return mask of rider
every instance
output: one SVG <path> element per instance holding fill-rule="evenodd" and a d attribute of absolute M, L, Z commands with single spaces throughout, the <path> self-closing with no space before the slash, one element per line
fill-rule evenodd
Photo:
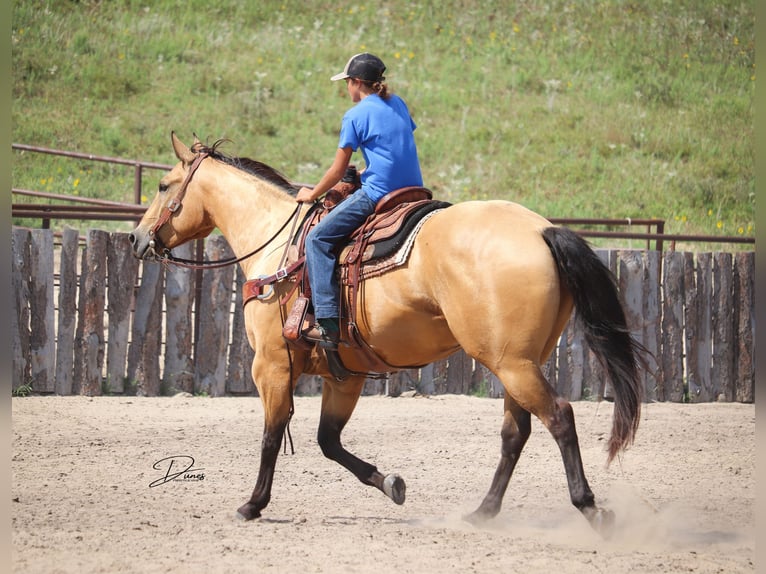
<path fill-rule="evenodd" d="M 331 210 L 308 234 L 305 245 L 307 271 L 311 288 L 316 324 L 302 334 L 305 338 L 317 342 L 324 348 L 337 348 L 340 336 L 339 322 L 340 292 L 338 277 L 335 271 L 336 257 L 335 248 L 372 214 L 378 201 L 389 192 L 403 187 L 423 185 L 419 161 L 413 133 L 416 127 L 403 100 L 390 92 L 384 76 L 385 65 L 378 57 L 369 53 L 361 53 L 350 58 L 342 72 L 331 77 L 331 81 L 346 80 L 348 93 L 355 105 L 343 115 L 338 147 L 333 163 L 314 188 L 302 187 L 295 198 L 299 202 L 315 201 L 339 182 L 346 172 L 352 153 L 361 147 L 366 168 L 361 171 L 361 188 Z"/>

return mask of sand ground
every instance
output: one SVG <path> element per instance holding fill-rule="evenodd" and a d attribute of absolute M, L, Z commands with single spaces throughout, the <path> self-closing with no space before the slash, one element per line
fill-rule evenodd
<path fill-rule="evenodd" d="M 257 476 L 263 412 L 259 398 L 26 397 L 12 399 L 12 570 L 17 573 L 344 572 L 397 572 L 410 573 L 475 572 L 647 573 L 672 572 L 719 573 L 755 572 L 755 406 L 738 404 L 646 404 L 636 444 L 607 469 L 604 445 L 611 425 L 610 403 L 574 402 L 586 475 L 598 501 L 617 513 L 616 531 L 610 540 L 602 539 L 570 504 L 563 467 L 556 445 L 538 420 L 509 486 L 501 514 L 480 529 L 460 519 L 478 505 L 488 489 L 499 455 L 502 400 L 450 395 L 442 396 L 363 397 L 343 436 L 345 446 L 386 473 L 399 472 L 407 482 L 407 502 L 400 507 L 321 455 L 315 437 L 320 405 L 319 397 L 298 397 L 291 427 L 296 453 L 280 455 L 271 501 L 262 518 L 248 523 L 235 518 L 235 509 L 248 498 Z M 175 480 L 149 487 L 164 475 L 162 458 L 193 456 L 194 480 Z"/>

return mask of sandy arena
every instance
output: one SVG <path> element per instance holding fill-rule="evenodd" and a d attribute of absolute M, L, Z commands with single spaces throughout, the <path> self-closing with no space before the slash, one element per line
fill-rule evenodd
<path fill-rule="evenodd" d="M 599 537 L 569 501 L 562 461 L 555 443 L 539 421 L 533 419 L 533 432 L 509 486 L 501 514 L 481 529 L 460 518 L 477 507 L 489 487 L 499 456 L 502 400 L 445 395 L 439 396 L 363 397 L 343 435 L 344 446 L 385 473 L 398 472 L 407 482 L 407 501 L 398 507 L 380 492 L 357 481 L 351 473 L 323 457 L 315 440 L 320 404 L 319 397 L 298 397 L 291 429 L 296 453 L 279 456 L 271 501 L 262 518 L 248 523 L 237 519 L 234 510 L 248 499 L 257 477 L 263 413 L 259 398 L 28 397 L 12 399 L 12 571 L 18 573 L 238 573 L 391 572 L 421 574 L 449 572 L 609 573 L 755 573 L 755 406 L 739 404 L 646 404 L 636 444 L 607 469 L 604 445 L 610 429 L 612 404 L 573 403 L 586 474 L 598 501 L 617 514 L 616 532 L 609 541 Z M 175 480 L 163 481 L 172 461 L 171 473 L 185 469 L 191 461 L 193 466 Z"/>

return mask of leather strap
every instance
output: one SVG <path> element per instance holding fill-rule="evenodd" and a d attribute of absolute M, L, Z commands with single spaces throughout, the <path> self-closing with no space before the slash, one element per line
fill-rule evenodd
<path fill-rule="evenodd" d="M 208 157 L 208 152 L 201 152 L 193 161 L 177 195 L 172 199 L 168 203 L 155 224 L 149 232 L 150 237 L 155 237 L 160 228 L 166 224 L 181 205 L 189 184 L 195 172 L 203 160 Z"/>
<path fill-rule="evenodd" d="M 252 279 L 246 281 L 243 286 L 243 306 L 253 299 L 262 297 L 264 287 L 275 283 L 289 277 L 292 273 L 303 265 L 305 261 L 305 257 L 300 257 L 298 260 L 278 270 L 273 274 Z"/>

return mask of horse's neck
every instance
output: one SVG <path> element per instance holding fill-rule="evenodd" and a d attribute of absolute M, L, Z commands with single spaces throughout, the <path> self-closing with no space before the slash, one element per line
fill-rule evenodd
<path fill-rule="evenodd" d="M 264 257 L 285 249 L 291 226 L 287 224 L 282 232 L 278 230 L 287 222 L 297 205 L 293 198 L 269 182 L 227 169 L 209 178 L 205 178 L 208 212 L 214 224 L 226 238 L 236 257 L 243 257 L 262 247 L 257 255 L 244 261 L 241 266 L 247 275 L 250 268 Z M 273 237 L 279 232 L 278 238 Z"/>

